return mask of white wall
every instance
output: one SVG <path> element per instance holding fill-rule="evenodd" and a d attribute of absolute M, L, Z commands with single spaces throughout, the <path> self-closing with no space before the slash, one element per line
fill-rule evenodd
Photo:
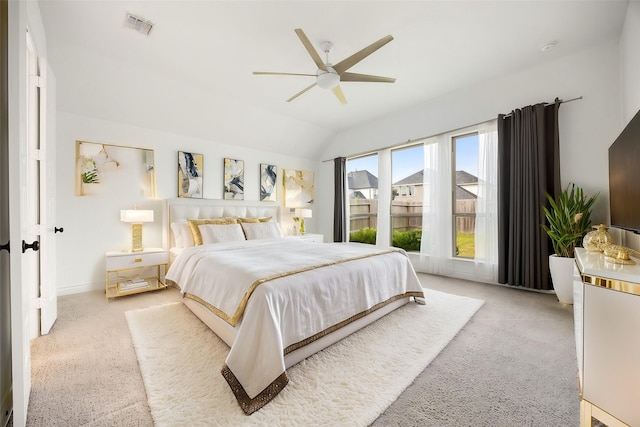
<path fill-rule="evenodd" d="M 500 113 L 507 113 L 513 109 L 541 102 L 553 101 L 556 96 L 566 100 L 583 95 L 582 100 L 564 104 L 560 107 L 561 177 L 563 185 L 573 182 L 583 187 L 587 194 L 601 193 L 593 213 L 593 222 L 608 222 L 608 181 L 607 150 L 620 129 L 619 64 L 619 52 L 617 40 L 611 40 L 584 51 L 559 59 L 553 62 L 462 89 L 384 119 L 342 132 L 326 150 L 323 159 L 349 155 L 405 142 L 409 139 L 425 137 L 467 126 L 495 118 Z M 333 189 L 329 186 L 317 187 L 316 199 L 321 208 L 320 231 L 330 237 L 332 232 Z M 319 167 L 318 182 L 333 182 L 333 162 L 325 162 Z"/>
<path fill-rule="evenodd" d="M 235 146 L 230 143 L 208 141 L 58 111 L 57 146 L 57 227 L 64 227 L 64 233 L 57 234 L 58 260 L 58 290 L 61 295 L 85 291 L 104 287 L 104 253 L 110 250 L 124 250 L 130 247 L 130 226 L 119 221 L 119 210 L 132 208 L 135 203 L 142 209 L 155 209 L 155 223 L 143 225 L 143 245 L 147 247 L 162 247 L 162 200 L 177 197 L 177 151 L 189 151 L 203 154 L 204 197 L 210 199 L 221 199 L 223 186 L 223 158 L 228 157 L 245 161 L 245 200 L 259 200 L 259 163 L 277 164 L 279 173 L 284 169 L 294 169 L 315 171 L 318 165 L 316 161 Z M 132 196 L 131 192 L 113 193 L 87 196 L 75 196 L 75 148 L 76 140 L 153 149 L 155 153 L 155 164 L 158 200 L 145 199 L 141 196 Z M 307 227 L 310 232 L 315 230 L 315 217 L 308 220 Z M 280 202 L 283 194 L 280 187 L 277 195 Z"/>
<path fill-rule="evenodd" d="M 622 107 L 622 117 L 621 130 L 630 120 L 640 108 L 640 2 L 632 0 L 629 4 L 622 33 L 620 39 L 620 64 L 621 86 L 620 84 Z"/>
<path fill-rule="evenodd" d="M 622 114 L 618 132 L 622 131 L 626 125 L 640 109 L 640 2 L 632 0 L 629 4 L 622 33 L 620 39 L 620 81 L 621 103 Z M 625 246 L 640 250 L 640 235 L 618 230 L 616 234 L 612 234 L 617 241 Z"/>

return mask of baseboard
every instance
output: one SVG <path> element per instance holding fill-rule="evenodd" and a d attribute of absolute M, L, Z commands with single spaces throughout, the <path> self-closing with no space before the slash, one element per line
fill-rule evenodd
<path fill-rule="evenodd" d="M 0 426 L 4 427 L 7 425 L 12 413 L 12 388 L 11 386 L 2 399 L 2 403 L 0 415 Z"/>
<path fill-rule="evenodd" d="M 57 289 L 58 296 L 70 295 L 74 294 L 87 292 L 99 290 L 104 290 L 104 283 L 95 283 L 91 284 L 86 284 L 76 285 L 63 287 Z"/>

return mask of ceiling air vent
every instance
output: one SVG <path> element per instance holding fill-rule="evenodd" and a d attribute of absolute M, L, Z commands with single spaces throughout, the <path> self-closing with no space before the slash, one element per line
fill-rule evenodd
<path fill-rule="evenodd" d="M 153 27 L 153 23 L 151 22 L 135 16 L 127 12 L 126 22 L 125 20 L 125 26 L 133 29 L 144 35 L 148 35 Z"/>

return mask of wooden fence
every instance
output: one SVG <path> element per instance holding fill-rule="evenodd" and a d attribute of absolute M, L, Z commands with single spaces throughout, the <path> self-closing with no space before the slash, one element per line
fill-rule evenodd
<path fill-rule="evenodd" d="M 404 231 L 422 229 L 422 202 L 398 201 L 393 200 L 391 207 L 392 230 L 397 231 Z M 378 204 L 378 200 L 373 199 L 354 199 L 350 201 L 350 231 L 356 231 L 365 228 L 377 228 Z M 456 217 L 457 229 L 459 233 L 474 233 L 475 225 L 475 217 L 460 217 Z M 457 213 L 475 213 L 476 202 L 475 198 L 470 200 L 457 200 Z"/>

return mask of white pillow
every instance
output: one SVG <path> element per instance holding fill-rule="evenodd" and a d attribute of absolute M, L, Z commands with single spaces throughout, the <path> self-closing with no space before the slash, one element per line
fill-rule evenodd
<path fill-rule="evenodd" d="M 279 238 L 283 237 L 281 230 L 277 222 L 259 222 L 257 223 L 241 223 L 243 229 L 247 240 L 261 239 L 272 238 Z"/>
<path fill-rule="evenodd" d="M 171 230 L 172 230 L 176 247 L 181 248 L 194 246 L 194 243 L 192 233 L 188 223 L 184 219 L 183 221 L 175 222 L 171 223 Z"/>
<path fill-rule="evenodd" d="M 205 244 L 239 241 L 246 240 L 240 224 L 205 224 L 197 226 L 199 229 L 202 236 L 202 243 Z"/>

